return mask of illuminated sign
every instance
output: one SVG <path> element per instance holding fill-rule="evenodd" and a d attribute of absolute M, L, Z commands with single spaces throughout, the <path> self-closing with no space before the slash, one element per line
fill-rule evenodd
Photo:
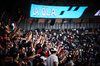
<path fill-rule="evenodd" d="M 95 14 L 94 16 L 100 16 L 100 10 L 98 10 Z"/>
<path fill-rule="evenodd" d="M 69 6 L 53 6 L 41 5 L 31 4 L 30 15 L 30 17 L 35 18 L 80 18 L 85 10 L 87 8 L 89 7 L 87 6 L 80 6 L 76 11 L 77 6 L 73 6 L 72 8 Z M 71 8 L 71 9 L 70 10 L 70 8 Z"/>

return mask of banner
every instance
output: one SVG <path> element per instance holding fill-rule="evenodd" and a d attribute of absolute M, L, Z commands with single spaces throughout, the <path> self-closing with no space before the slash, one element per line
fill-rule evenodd
<path fill-rule="evenodd" d="M 82 18 L 100 18 L 100 7 L 96 6 L 91 6 L 93 7 L 89 7 L 86 9 L 81 17 Z"/>
<path fill-rule="evenodd" d="M 45 5 L 41 5 L 31 4 L 30 13 L 30 17 L 33 18 L 80 18 L 84 12 L 88 7 L 89 6 L 79 6 L 81 7 L 74 6 L 70 7 L 72 6 L 53 6 Z"/>

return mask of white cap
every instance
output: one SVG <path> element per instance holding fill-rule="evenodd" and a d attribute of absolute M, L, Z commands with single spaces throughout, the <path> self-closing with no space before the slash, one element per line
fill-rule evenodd
<path fill-rule="evenodd" d="M 52 48 L 51 51 L 57 51 L 57 49 L 56 48 Z"/>
<path fill-rule="evenodd" d="M 43 56 L 39 57 L 44 60 L 45 60 L 48 59 Z"/>

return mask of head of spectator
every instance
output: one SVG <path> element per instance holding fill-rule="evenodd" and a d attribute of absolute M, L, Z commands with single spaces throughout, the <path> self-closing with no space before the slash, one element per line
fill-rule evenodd
<path fill-rule="evenodd" d="M 47 51 L 48 51 L 47 47 L 43 47 L 45 48 L 42 48 L 42 52 L 40 52 L 41 57 L 42 56 L 46 56 Z"/>
<path fill-rule="evenodd" d="M 47 53 L 48 50 L 47 47 L 45 47 L 42 49 L 43 53 Z"/>
<path fill-rule="evenodd" d="M 26 40 L 24 40 L 23 39 L 22 44 L 26 44 Z"/>
<path fill-rule="evenodd" d="M 14 60 L 13 64 L 16 65 L 14 64 L 19 65 L 18 61 L 19 59 L 19 53 L 15 52 L 13 54 L 12 52 L 13 62 Z"/>
<path fill-rule="evenodd" d="M 7 63 L 11 60 L 9 60 L 9 55 L 7 54 L 5 55 L 3 56 L 5 56 L 4 61 L 6 63 Z"/>
<path fill-rule="evenodd" d="M 20 53 L 19 49 L 18 49 L 14 47 L 12 47 L 9 52 L 10 52 L 10 54 L 16 53 Z"/>
<path fill-rule="evenodd" d="M 51 48 L 51 54 L 52 54 L 56 55 L 57 53 L 57 49 L 55 48 Z"/>
<path fill-rule="evenodd" d="M 47 58 L 43 56 L 41 56 L 40 59 L 41 59 L 41 63 L 45 65 L 46 65 L 46 60 Z"/>
<path fill-rule="evenodd" d="M 31 48 L 31 52 L 33 52 L 33 56 L 34 55 L 36 51 L 35 52 L 35 48 Z"/>
<path fill-rule="evenodd" d="M 25 47 L 23 45 L 19 45 L 19 50 L 21 55 L 25 55 L 26 51 Z"/>
<path fill-rule="evenodd" d="M 39 42 L 36 46 L 37 50 L 41 48 L 41 44 Z"/>
<path fill-rule="evenodd" d="M 13 61 L 12 54 L 11 56 L 8 52 L 5 56 L 4 54 L 0 57 L 2 57 L 1 62 L 1 66 L 7 66 L 12 65 Z"/>

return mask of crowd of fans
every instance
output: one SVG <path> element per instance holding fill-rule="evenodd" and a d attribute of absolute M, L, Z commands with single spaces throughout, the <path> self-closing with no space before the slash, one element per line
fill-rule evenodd
<path fill-rule="evenodd" d="M 0 22 L 0 65 L 3 66 L 96 66 L 100 65 L 100 49 L 99 45 L 100 35 L 100 30 L 99 28 L 95 29 L 60 29 L 43 29 L 41 30 L 37 29 L 33 31 L 34 30 L 24 31 L 26 30 L 21 30 L 21 28 L 18 29 L 16 26 L 16 23 L 11 23 L 11 25 L 9 25 L 3 22 Z"/>

